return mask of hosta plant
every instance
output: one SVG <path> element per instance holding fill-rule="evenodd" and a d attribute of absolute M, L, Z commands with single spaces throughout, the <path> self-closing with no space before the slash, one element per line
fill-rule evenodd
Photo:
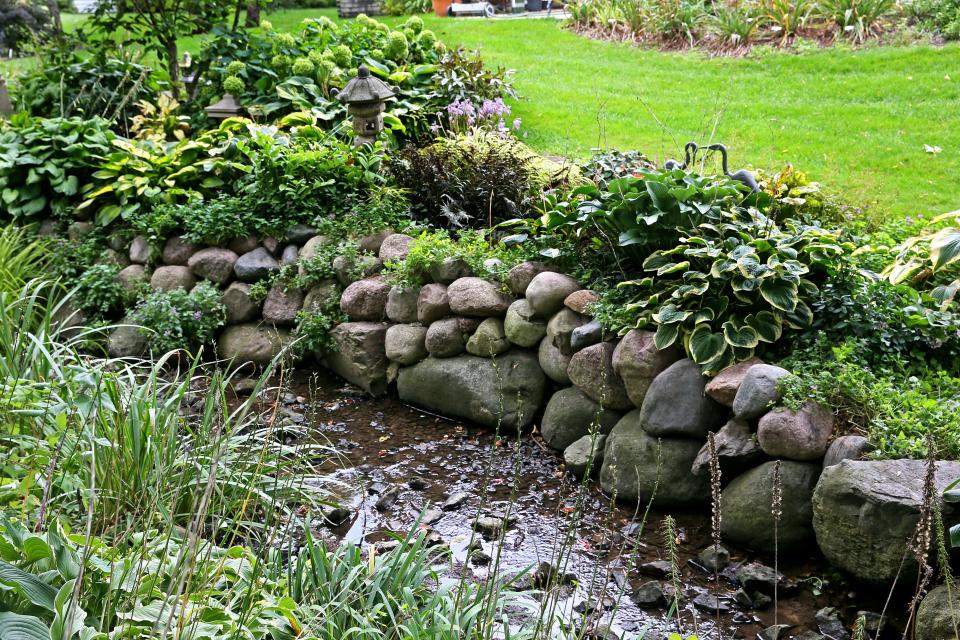
<path fill-rule="evenodd" d="M 908 283 L 917 288 L 928 290 L 931 296 L 944 310 L 953 303 L 960 289 L 960 210 L 943 214 L 932 219 L 930 225 L 935 228 L 925 233 L 910 237 L 894 249 L 894 258 L 882 273 L 894 284 Z M 941 224 L 948 221 L 958 225 L 936 228 Z"/>
<path fill-rule="evenodd" d="M 750 357 L 761 344 L 777 342 L 785 328 L 799 329 L 810 325 L 813 316 L 809 303 L 819 292 L 814 280 L 845 252 L 834 232 L 787 222 L 782 229 L 754 208 L 721 211 L 720 220 L 701 224 L 683 236 L 675 247 L 654 251 L 642 264 L 649 276 L 620 283 L 635 295 L 626 309 L 636 314 L 636 327 L 656 327 L 656 346 L 661 349 L 678 344 L 708 375 Z"/>

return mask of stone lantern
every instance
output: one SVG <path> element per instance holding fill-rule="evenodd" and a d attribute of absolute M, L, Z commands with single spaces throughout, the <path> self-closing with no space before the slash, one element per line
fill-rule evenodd
<path fill-rule="evenodd" d="M 242 109 L 241 105 L 237 102 L 234 96 L 226 92 L 220 101 L 204 108 L 205 113 L 212 119 L 218 120 L 222 120 L 239 115 Z"/>
<path fill-rule="evenodd" d="M 359 146 L 373 143 L 377 136 L 383 129 L 384 101 L 396 95 L 395 89 L 372 75 L 366 65 L 360 65 L 356 77 L 349 82 L 337 95 L 337 99 L 347 105 L 347 112 L 353 119 L 353 127 L 355 132 L 354 145 Z"/>

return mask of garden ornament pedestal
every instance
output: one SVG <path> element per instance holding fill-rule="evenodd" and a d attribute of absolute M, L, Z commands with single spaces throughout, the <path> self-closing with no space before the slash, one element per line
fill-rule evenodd
<path fill-rule="evenodd" d="M 354 146 L 362 146 L 368 144 L 372 144 L 383 129 L 383 118 L 384 104 L 386 100 L 396 95 L 396 90 L 389 85 L 372 75 L 366 65 L 360 65 L 356 77 L 349 82 L 337 95 L 337 99 L 346 105 L 348 113 L 353 119 L 353 128 L 355 132 Z"/>
<path fill-rule="evenodd" d="M 234 96 L 226 92 L 220 101 L 212 105 L 205 107 L 204 111 L 211 119 L 222 120 L 239 115 L 242 111 L 242 107 L 236 100 Z"/>

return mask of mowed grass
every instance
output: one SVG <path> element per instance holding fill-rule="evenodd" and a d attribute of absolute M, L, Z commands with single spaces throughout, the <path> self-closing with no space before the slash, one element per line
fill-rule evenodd
<path fill-rule="evenodd" d="M 488 62 L 515 70 L 514 81 L 522 99 L 513 102 L 514 115 L 522 118 L 525 141 L 542 153 L 584 158 L 597 146 L 640 150 L 656 160 L 679 156 L 686 140 L 725 142 L 731 151 L 731 169 L 746 167 L 776 170 L 791 162 L 851 204 L 868 207 L 873 216 L 889 218 L 920 214 L 928 215 L 960 208 L 960 46 L 867 47 L 855 50 L 840 48 L 803 53 L 772 53 L 752 58 L 709 58 L 697 52 L 662 52 L 584 38 L 567 31 L 555 20 L 496 20 L 423 17 L 444 42 L 479 49 Z M 282 11 L 267 16 L 276 30 L 295 30 L 303 18 L 324 15 L 335 18 L 335 10 Z M 191 37 L 182 44 L 196 52 L 200 39 Z M 924 145 L 941 148 L 940 153 L 925 152 Z M 383 18 L 392 25 L 403 19 Z"/>

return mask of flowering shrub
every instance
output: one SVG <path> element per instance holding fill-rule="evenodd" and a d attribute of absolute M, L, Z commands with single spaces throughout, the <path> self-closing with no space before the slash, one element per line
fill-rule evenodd
<path fill-rule="evenodd" d="M 466 133 L 473 127 L 495 131 L 506 136 L 510 130 L 506 124 L 506 119 L 511 115 L 511 109 L 502 98 L 498 97 L 493 99 L 484 99 L 478 110 L 469 99 L 455 100 L 446 107 L 446 115 L 450 131 L 454 133 Z M 513 130 L 519 130 L 521 123 L 520 118 L 515 118 L 511 125 Z M 433 127 L 435 131 L 439 129 L 439 123 Z M 438 114 L 439 121 L 443 114 Z"/>
<path fill-rule="evenodd" d="M 189 292 L 181 289 L 153 292 L 135 308 L 130 317 L 131 322 L 140 326 L 148 338 L 150 348 L 155 352 L 164 352 L 209 343 L 213 338 L 216 330 L 226 322 L 226 310 L 220 299 L 220 293 L 212 284 L 201 282 Z"/>

